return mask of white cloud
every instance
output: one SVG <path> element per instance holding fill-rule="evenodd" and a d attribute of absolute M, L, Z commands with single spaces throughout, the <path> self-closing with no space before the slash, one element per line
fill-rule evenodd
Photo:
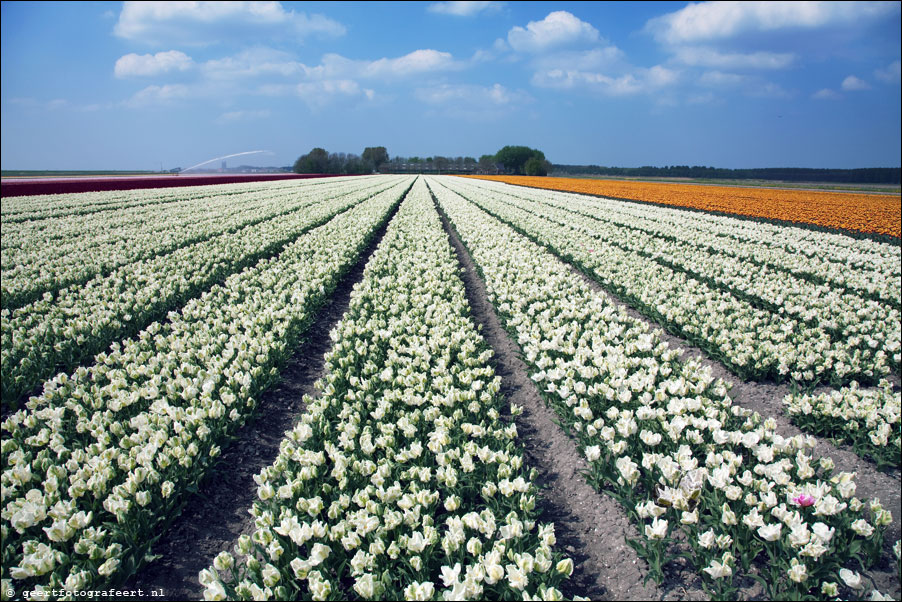
<path fill-rule="evenodd" d="M 496 12 L 503 6 L 504 2 L 482 1 L 448 1 L 446 2 L 435 2 L 428 7 L 429 12 L 458 16 L 473 16 L 482 12 Z"/>
<path fill-rule="evenodd" d="M 321 64 L 314 67 L 304 67 L 307 77 L 311 79 L 354 79 L 359 78 L 382 79 L 392 79 L 438 72 L 459 70 L 465 68 L 467 64 L 455 60 L 450 53 L 429 49 L 419 49 L 400 57 L 371 60 L 353 60 L 337 54 L 324 54 Z"/>
<path fill-rule="evenodd" d="M 551 13 L 544 20 L 529 22 L 525 28 L 518 26 L 513 27 L 508 34 L 507 41 L 515 51 L 538 53 L 554 47 L 584 43 L 593 43 L 599 41 L 599 32 L 591 25 L 579 19 L 567 11 L 556 11 Z"/>
<path fill-rule="evenodd" d="M 321 15 L 311 15 L 284 9 L 279 2 L 267 1 L 204 2 L 141 2 L 125 2 L 113 32 L 119 37 L 151 44 L 178 43 L 189 45 L 204 45 L 218 42 L 236 31 L 256 31 L 262 33 L 280 34 L 303 38 L 315 34 L 333 36 L 343 35 L 346 29 L 340 23 Z"/>
<path fill-rule="evenodd" d="M 794 55 L 789 53 L 756 52 L 747 54 L 739 53 L 724 53 L 709 47 L 681 47 L 676 49 L 674 57 L 676 61 L 689 66 L 711 67 L 721 69 L 782 69 L 788 67 L 794 60 Z"/>
<path fill-rule="evenodd" d="M 566 69 L 555 69 L 536 72 L 532 79 L 533 84 L 542 87 L 558 89 L 585 89 L 608 96 L 626 96 L 659 91 L 677 82 L 679 78 L 679 73 L 659 65 L 648 69 L 636 69 L 634 73 L 628 73 L 616 76 L 595 72 Z"/>
<path fill-rule="evenodd" d="M 367 63 L 362 71 L 362 75 L 368 77 L 397 77 L 432 72 L 462 69 L 464 65 L 455 61 L 450 53 L 429 49 L 420 49 L 403 56 L 391 59 L 383 58 Z"/>
<path fill-rule="evenodd" d="M 116 76 L 120 78 L 136 76 L 153 76 L 175 71 L 186 71 L 192 68 L 193 62 L 189 56 L 179 51 L 171 50 L 171 51 L 140 55 L 133 53 L 122 56 L 115 63 L 114 72 Z"/>
<path fill-rule="evenodd" d="M 868 83 L 853 75 L 849 75 L 842 81 L 841 88 L 845 91 L 854 91 L 867 90 L 871 87 Z"/>
<path fill-rule="evenodd" d="M 824 88 L 812 94 L 812 98 L 816 100 L 823 100 L 836 99 L 840 97 L 838 93 L 830 89 Z"/>
<path fill-rule="evenodd" d="M 365 98 L 371 101 L 375 96 L 375 92 L 370 89 L 361 88 L 356 81 L 344 79 L 302 82 L 296 86 L 295 91 L 298 96 L 313 109 L 320 109 L 340 99 L 354 99 Z"/>
<path fill-rule="evenodd" d="M 704 86 L 721 88 L 738 86 L 749 81 L 749 77 L 738 74 L 714 70 L 703 73 L 699 78 L 699 83 Z"/>
<path fill-rule="evenodd" d="M 902 79 L 902 69 L 900 69 L 900 60 L 896 60 L 884 69 L 877 69 L 874 73 L 876 78 L 886 83 L 893 84 L 899 84 Z"/>
<path fill-rule="evenodd" d="M 450 53 L 429 49 L 419 49 L 400 57 L 371 60 L 353 60 L 337 54 L 326 54 L 319 65 L 309 66 L 295 60 L 289 53 L 261 47 L 243 51 L 236 55 L 208 61 L 202 65 L 203 73 L 212 79 L 225 80 L 248 77 L 271 75 L 283 77 L 299 76 L 307 80 L 342 80 L 368 78 L 373 79 L 391 79 L 437 72 L 459 70 L 466 67 L 466 63 L 455 60 Z"/>
<path fill-rule="evenodd" d="M 230 79 L 263 75 L 276 75 L 285 77 L 305 73 L 307 68 L 302 63 L 295 61 L 290 54 L 267 48 L 259 47 L 245 50 L 236 55 L 207 61 L 202 66 L 203 72 L 209 77 L 215 79 Z"/>
<path fill-rule="evenodd" d="M 461 103 L 479 108 L 488 105 L 501 106 L 531 102 L 532 98 L 527 92 L 519 90 L 510 90 L 497 83 L 490 87 L 465 84 L 455 85 L 447 84 L 426 88 L 418 88 L 415 93 L 417 98 L 426 103 L 434 104 Z"/>
<path fill-rule="evenodd" d="M 190 94 L 187 86 L 180 84 L 167 84 L 162 86 L 154 85 L 148 86 L 135 94 L 125 105 L 135 108 L 153 105 L 168 104 L 174 101 L 187 98 Z"/>
<path fill-rule="evenodd" d="M 533 64 L 539 70 L 565 69 L 565 70 L 588 71 L 607 69 L 616 65 L 625 64 L 625 54 L 615 46 L 608 46 L 584 51 L 564 51 L 547 54 L 536 58 Z"/>
<path fill-rule="evenodd" d="M 875 18 L 899 11 L 899 2 L 838 2 L 832 1 L 810 2 L 748 2 L 716 1 L 715 2 L 693 3 L 680 10 L 650 20 L 645 27 L 660 41 L 675 44 L 697 41 L 728 38 L 747 31 L 767 31 L 790 28 L 814 28 Z"/>

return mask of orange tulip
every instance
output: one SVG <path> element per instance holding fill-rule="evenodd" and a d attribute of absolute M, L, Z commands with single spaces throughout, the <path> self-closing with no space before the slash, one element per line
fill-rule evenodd
<path fill-rule="evenodd" d="M 828 228 L 902 237 L 902 216 L 899 197 L 895 195 L 823 192 L 819 191 L 732 187 L 590 179 L 513 176 L 470 176 L 526 186 L 595 195 L 767 219 L 816 225 Z"/>

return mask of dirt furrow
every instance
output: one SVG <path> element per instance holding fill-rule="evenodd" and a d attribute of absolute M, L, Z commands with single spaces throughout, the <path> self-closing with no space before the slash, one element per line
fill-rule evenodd
<path fill-rule="evenodd" d="M 223 550 L 231 550 L 239 535 L 253 532 L 254 523 L 248 511 L 256 498 L 258 488 L 253 477 L 275 461 L 284 433 L 291 429 L 304 409 L 303 395 L 315 395 L 314 382 L 323 375 L 324 356 L 331 346 L 330 332 L 347 310 L 354 285 L 362 280 L 364 267 L 380 242 L 400 202 L 377 232 L 353 269 L 343 277 L 281 371 L 279 382 L 262 394 L 255 418 L 237 432 L 235 440 L 224 449 L 220 461 L 166 532 L 153 547 L 153 553 L 159 557 L 130 579 L 122 589 L 162 590 L 163 596 L 154 600 L 202 600 L 204 587 L 198 581 L 198 572 L 211 566 L 216 555 Z"/>
<path fill-rule="evenodd" d="M 559 549 L 574 559 L 575 572 L 563 589 L 568 597 L 579 595 L 595 600 L 698 599 L 703 593 L 675 587 L 670 591 L 655 586 L 653 582 L 641 583 L 647 574 L 647 565 L 625 541 L 639 535 L 617 501 L 590 488 L 581 473 L 589 467 L 573 441 L 556 422 L 555 414 L 545 404 L 526 370 L 519 346 L 504 330 L 486 294 L 485 285 L 467 251 L 443 212 L 439 209 L 443 224 L 463 268 L 462 275 L 473 319 L 481 328 L 481 332 L 494 352 L 494 368 L 502 380 L 502 390 L 507 400 L 523 408 L 523 412 L 516 420 L 527 462 L 538 470 L 537 484 L 542 488 L 543 520 L 555 522 Z M 683 586 L 684 579 L 677 579 L 679 586 Z"/>

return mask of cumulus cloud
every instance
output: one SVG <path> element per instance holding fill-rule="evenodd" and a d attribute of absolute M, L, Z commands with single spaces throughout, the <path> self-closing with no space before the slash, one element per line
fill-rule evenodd
<path fill-rule="evenodd" d="M 374 60 L 355 60 L 331 53 L 324 56 L 320 65 L 305 68 L 306 75 L 311 78 L 326 79 L 366 78 L 375 79 L 391 79 L 439 72 L 459 70 L 466 67 L 465 63 L 455 60 L 450 53 L 429 49 L 419 49 L 400 57 L 390 58 L 386 57 Z"/>
<path fill-rule="evenodd" d="M 678 62 L 690 66 L 709 67 L 723 69 L 760 69 L 764 70 L 781 69 L 790 66 L 795 58 L 793 54 L 787 53 L 758 52 L 750 53 L 739 53 L 721 52 L 711 47 L 680 47 L 675 50 L 674 59 Z"/>
<path fill-rule="evenodd" d="M 134 108 L 152 105 L 168 104 L 174 101 L 187 98 L 190 94 L 190 90 L 187 86 L 180 84 L 167 84 L 162 86 L 154 85 L 148 86 L 136 93 L 126 104 Z"/>
<path fill-rule="evenodd" d="M 704 72 L 699 78 L 699 83 L 704 86 L 709 87 L 718 87 L 718 88 L 738 86 L 750 80 L 747 76 L 728 72 L 723 72 L 716 70 Z"/>
<path fill-rule="evenodd" d="M 180 51 L 172 50 L 171 51 L 140 55 L 132 53 L 120 57 L 115 63 L 114 72 L 116 76 L 120 78 L 138 76 L 155 76 L 174 71 L 187 71 L 193 67 L 193 60 L 188 56 Z"/>
<path fill-rule="evenodd" d="M 280 34 L 303 38 L 312 35 L 338 36 L 345 34 L 345 28 L 339 23 L 322 15 L 311 15 L 284 9 L 280 3 L 274 1 L 198 2 L 141 2 L 125 2 L 114 30 L 115 35 L 122 38 L 151 44 L 178 43 L 189 45 L 204 45 L 218 42 L 236 31 L 257 31 L 261 33 Z"/>
<path fill-rule="evenodd" d="M 313 109 L 319 109 L 340 99 L 360 99 L 365 98 L 369 100 L 374 99 L 375 93 L 372 89 L 363 88 L 354 80 L 341 79 L 337 80 L 327 80 L 299 83 L 294 90 L 298 96 Z"/>
<path fill-rule="evenodd" d="M 838 93 L 830 89 L 824 88 L 812 94 L 812 98 L 816 100 L 825 100 L 836 99 L 840 97 Z"/>
<path fill-rule="evenodd" d="M 432 87 L 417 89 L 415 94 L 417 98 L 424 102 L 431 104 L 462 103 L 479 107 L 489 105 L 502 106 L 514 104 L 521 104 L 531 101 L 532 97 L 526 92 L 519 90 L 511 90 L 497 83 L 489 87 L 465 84 L 444 84 Z"/>
<path fill-rule="evenodd" d="M 511 48 L 517 51 L 533 53 L 543 52 L 551 48 L 582 43 L 594 43 L 600 40 L 599 32 L 591 25 L 583 21 L 566 11 L 555 11 L 546 16 L 542 21 L 530 21 L 525 28 L 518 26 L 513 27 L 508 33 L 507 40 Z"/>
<path fill-rule="evenodd" d="M 567 90 L 572 89 L 583 89 L 609 96 L 628 96 L 657 91 L 676 83 L 679 78 L 679 73 L 659 65 L 647 69 L 641 68 L 629 73 L 618 75 L 609 75 L 604 73 L 569 69 L 555 69 L 536 72 L 532 79 L 533 84 L 541 87 Z"/>
<path fill-rule="evenodd" d="M 841 88 L 845 91 L 857 91 L 870 89 L 870 85 L 863 80 L 853 75 L 849 75 L 842 81 Z"/>
<path fill-rule="evenodd" d="M 469 17 L 485 12 L 497 12 L 505 2 L 481 1 L 448 1 L 446 2 L 436 2 L 431 4 L 428 8 L 429 11 L 434 13 Z"/>
<path fill-rule="evenodd" d="M 900 67 L 900 60 L 896 60 L 883 69 L 877 69 L 874 73 L 876 78 L 886 83 L 893 84 L 899 84 L 902 79 L 902 75 Z"/>
<path fill-rule="evenodd" d="M 533 63 L 537 70 L 565 69 L 580 71 L 596 71 L 613 67 L 619 65 L 625 65 L 625 54 L 615 46 L 607 46 L 589 50 L 575 51 L 562 51 L 550 53 L 536 58 Z"/>
<path fill-rule="evenodd" d="M 390 59 L 384 58 L 369 62 L 362 70 L 362 75 L 369 77 L 387 77 L 404 76 L 431 72 L 461 69 L 464 65 L 455 61 L 450 53 L 429 49 L 420 49 L 397 58 Z"/>
<path fill-rule="evenodd" d="M 767 31 L 790 28 L 801 28 L 812 29 L 839 23 L 845 23 L 882 17 L 888 14 L 899 12 L 899 2 L 844 2 L 832 1 L 810 2 L 746 2 L 716 1 L 715 2 L 693 3 L 680 10 L 649 20 L 645 29 L 652 33 L 658 41 L 675 44 L 727 38 L 749 31 Z"/>
<path fill-rule="evenodd" d="M 267 48 L 259 47 L 245 50 L 233 56 L 206 61 L 202 66 L 203 73 L 213 79 L 228 79 L 259 76 L 264 75 L 276 75 L 285 77 L 304 73 L 306 68 L 303 64 L 297 61 L 288 53 Z"/>

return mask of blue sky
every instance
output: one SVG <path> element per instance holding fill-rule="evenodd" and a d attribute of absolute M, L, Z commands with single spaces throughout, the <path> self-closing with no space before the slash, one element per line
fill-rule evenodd
<path fill-rule="evenodd" d="M 721 3 L 461 2 L 388 3 L 282 2 L 2 2 L 2 30 L 2 169 L 150 169 L 186 167 L 217 156 L 255 150 L 271 151 L 233 161 L 259 165 L 288 165 L 315 146 L 360 154 L 366 146 L 386 146 L 392 156 L 481 156 L 510 143 L 540 148 L 552 162 L 626 166 L 687 164 L 723 167 L 855 167 L 900 166 L 900 136 L 900 2 Z"/>

